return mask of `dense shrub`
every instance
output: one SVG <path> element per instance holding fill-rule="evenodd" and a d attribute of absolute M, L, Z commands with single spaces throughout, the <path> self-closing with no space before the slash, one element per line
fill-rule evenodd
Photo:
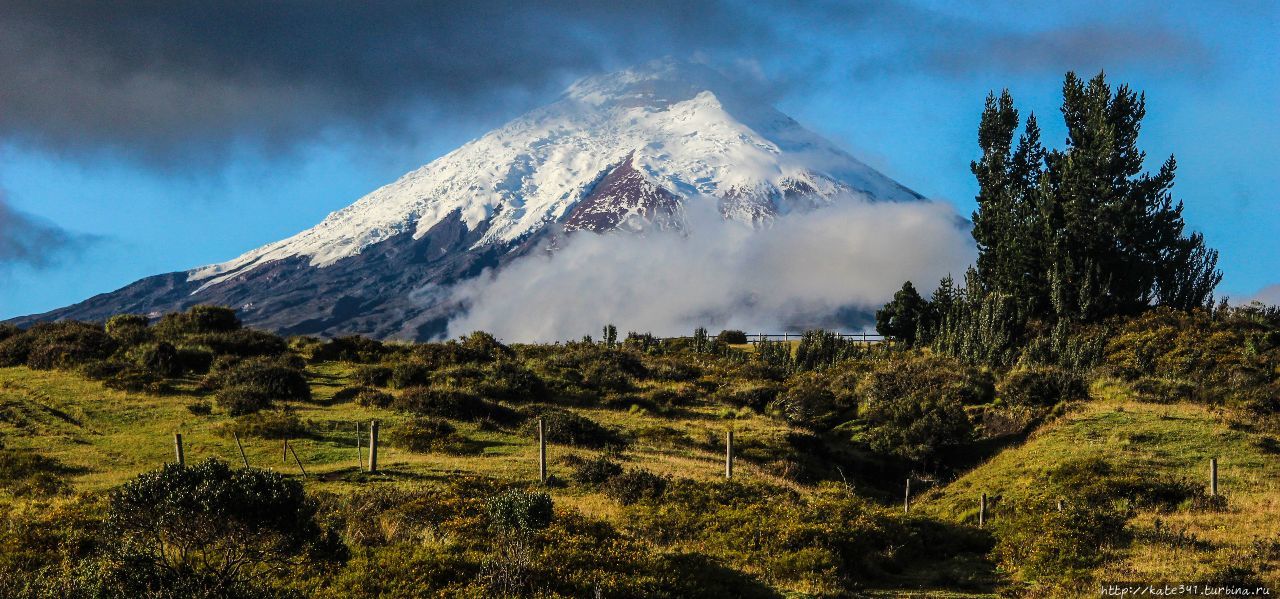
<path fill-rule="evenodd" d="M 666 478 L 641 469 L 629 469 L 624 472 L 609 478 L 605 487 L 606 495 L 624 505 L 630 505 L 643 500 L 654 500 L 660 498 L 666 490 L 668 482 Z"/>
<path fill-rule="evenodd" d="M 1078 580 L 1103 560 L 1103 549 L 1115 544 L 1121 537 L 1127 515 L 1107 502 L 1092 503 L 1076 500 L 1064 504 L 1062 511 L 1057 510 L 1055 497 L 1037 496 L 1003 502 L 1000 517 L 993 520 L 998 541 L 993 555 L 1006 567 L 1031 581 L 1043 579 L 1050 582 L 1067 583 Z"/>
<path fill-rule="evenodd" d="M 546 384 L 534 372 L 514 360 L 499 360 L 491 364 L 479 373 L 480 377 L 475 386 L 476 391 L 484 398 L 496 401 L 523 402 L 536 402 L 545 400 L 548 395 Z"/>
<path fill-rule="evenodd" d="M 415 361 L 405 361 L 393 364 L 387 377 L 386 384 L 392 388 L 401 389 L 431 384 L 433 368 L 425 362 Z"/>
<path fill-rule="evenodd" d="M 553 516 L 553 503 L 550 495 L 543 492 L 533 492 L 516 489 L 510 489 L 491 497 L 487 503 L 488 513 L 491 521 L 501 530 L 526 532 L 547 528 L 551 523 Z"/>
<path fill-rule="evenodd" d="M 251 414 L 270 407 L 274 404 L 272 396 L 255 387 L 249 386 L 227 386 L 219 389 L 216 393 L 216 399 L 219 406 L 230 415 L 237 416 Z"/>
<path fill-rule="evenodd" d="M 1017 369 L 1006 375 L 999 385 L 999 395 L 1009 405 L 1032 407 L 1048 407 L 1060 402 L 1080 401 L 1088 399 L 1088 384 L 1080 374 L 1057 367 L 1048 366 Z"/>
<path fill-rule="evenodd" d="M 525 407 L 518 412 L 527 419 L 521 429 L 522 434 L 536 439 L 537 431 L 537 419 L 543 419 L 546 439 L 548 443 L 560 443 L 574 446 L 594 448 L 617 447 L 624 445 L 624 441 L 616 431 L 605 427 L 586 417 L 568 410 L 549 407 Z"/>
<path fill-rule="evenodd" d="M 273 356 L 285 353 L 289 349 L 286 341 L 280 337 L 270 333 L 249 329 L 240 329 L 230 331 L 193 334 L 185 337 L 185 343 L 190 346 L 202 346 L 219 355 L 230 355 L 242 357 Z"/>
<path fill-rule="evenodd" d="M 1134 381 L 1130 386 L 1144 402 L 1165 403 L 1195 401 L 1202 398 L 1204 394 L 1199 386 L 1191 381 L 1180 379 L 1166 379 L 1155 376 L 1142 376 L 1144 377 Z"/>
<path fill-rule="evenodd" d="M 659 358 L 651 361 L 648 367 L 649 376 L 657 380 L 677 382 L 692 381 L 702 375 L 700 369 L 694 365 L 676 358 Z"/>
<path fill-rule="evenodd" d="M 392 373 L 392 367 L 381 365 L 367 365 L 359 367 L 355 370 L 353 378 L 361 385 L 369 387 L 384 387 L 388 386 Z"/>
<path fill-rule="evenodd" d="M 0 341 L 0 366 L 26 365 L 35 369 L 70 369 L 92 361 L 107 359 L 120 344 L 97 325 L 72 321 L 50 323 L 40 323 Z"/>
<path fill-rule="evenodd" d="M 826 380 L 820 375 L 812 373 L 803 373 L 792 377 L 785 388 L 769 406 L 790 422 L 812 428 L 819 428 L 829 426 L 851 415 L 852 405 L 838 405 L 836 396 L 830 389 Z"/>
<path fill-rule="evenodd" d="M 292 410 L 282 410 L 260 411 L 239 415 L 225 426 L 225 433 L 234 432 L 242 437 L 253 437 L 265 439 L 293 439 L 307 436 L 308 431 L 307 427 Z"/>
<path fill-rule="evenodd" d="M 964 409 L 965 404 L 987 403 L 993 393 L 990 378 L 948 359 L 910 359 L 884 364 L 869 374 L 859 387 L 859 394 L 866 398 L 861 414 L 868 426 L 865 437 L 871 448 L 878 452 L 903 458 L 925 466 L 935 465 L 944 451 L 967 442 L 972 437 L 972 425 Z"/>
<path fill-rule="evenodd" d="M 309 401 L 311 397 L 310 387 L 303 372 L 284 365 L 280 362 L 266 359 L 257 359 L 238 362 L 224 369 L 216 371 L 206 377 L 206 385 L 218 389 L 234 388 L 249 391 L 270 401 Z"/>
<path fill-rule="evenodd" d="M 783 390 L 783 386 L 765 381 L 747 381 L 730 383 L 719 388 L 710 398 L 714 401 L 736 407 L 744 407 L 760 412 L 764 411 L 766 407 L 774 401 Z"/>
<path fill-rule="evenodd" d="M 148 327 L 149 321 L 146 316 L 134 314 L 120 314 L 110 317 L 106 322 L 104 328 L 106 333 L 124 345 L 131 346 L 146 342 L 151 339 L 151 332 Z"/>
<path fill-rule="evenodd" d="M 843 339 L 836 333 L 818 329 L 805 331 L 796 347 L 792 364 L 796 370 L 812 370 L 826 368 L 857 353 L 858 347 L 854 344 Z"/>
<path fill-rule="evenodd" d="M 613 477 L 622 473 L 622 467 L 604 454 L 587 459 L 575 458 L 570 460 L 572 471 L 570 478 L 576 483 L 588 486 L 598 486 L 603 484 Z"/>
<path fill-rule="evenodd" d="M 740 330 L 723 330 L 716 336 L 716 341 L 721 344 L 744 344 L 748 343 L 748 339 L 746 333 Z"/>
<path fill-rule="evenodd" d="M 461 434 L 448 422 L 439 418 L 413 417 L 391 427 L 386 436 L 390 445 L 416 452 L 435 452 L 462 455 L 479 453 L 482 449 L 478 444 L 474 444 Z"/>
<path fill-rule="evenodd" d="M 316 521 L 316 503 L 307 497 L 301 483 L 261 469 L 233 469 L 221 461 L 210 459 L 189 467 L 170 465 L 138 476 L 111 493 L 108 523 L 117 540 L 112 549 L 123 566 L 116 571 L 120 584 L 137 595 L 156 594 L 169 597 L 176 588 L 181 596 L 238 596 L 254 579 L 284 564 L 328 558 L 345 559 L 345 549 L 334 534 L 325 532 Z"/>
<path fill-rule="evenodd" d="M 177 351 L 176 359 L 181 372 L 195 374 L 204 374 L 208 373 L 212 366 L 215 357 L 212 352 L 204 349 L 192 347 L 179 347 Z"/>
<path fill-rule="evenodd" d="M 310 356 L 313 361 L 341 361 L 365 363 L 379 362 L 386 353 L 383 343 L 377 340 L 357 335 L 334 338 L 313 349 Z"/>
<path fill-rule="evenodd" d="M 135 364 L 160 377 L 173 377 L 182 374 L 182 364 L 179 358 L 178 350 L 170 343 L 163 341 L 134 347 L 129 353 Z"/>
<path fill-rule="evenodd" d="M 130 363 L 117 360 L 107 359 L 109 360 L 98 360 L 86 362 L 79 367 L 79 372 L 84 376 L 92 380 L 106 380 L 129 368 L 134 368 Z"/>
<path fill-rule="evenodd" d="M 485 401 L 473 393 L 457 389 L 433 387 L 412 387 L 401 392 L 390 405 L 393 409 L 418 415 L 461 420 L 474 420 L 484 417 L 493 417 L 502 412 L 501 407 Z"/>
<path fill-rule="evenodd" d="M 333 402 L 341 402 L 354 401 L 359 405 L 367 407 L 386 408 L 392 404 L 395 398 L 393 395 L 371 387 L 359 386 L 342 388 L 333 397 Z"/>
<path fill-rule="evenodd" d="M 191 306 L 186 312 L 165 314 L 153 327 L 157 335 L 167 339 L 174 340 L 190 335 L 232 332 L 241 329 L 241 323 L 234 310 L 224 307 L 204 305 Z"/>

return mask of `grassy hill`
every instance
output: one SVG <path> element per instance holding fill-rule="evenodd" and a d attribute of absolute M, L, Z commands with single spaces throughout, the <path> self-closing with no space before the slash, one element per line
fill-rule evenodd
<path fill-rule="evenodd" d="M 1112 329 L 1104 362 L 1084 371 L 1032 364 L 997 371 L 924 351 L 847 345 L 816 333 L 797 343 L 750 352 L 649 341 L 506 347 L 484 334 L 441 344 L 397 345 L 361 340 L 282 339 L 246 330 L 215 312 L 105 326 L 67 324 L 1 334 L 0 391 L 0 583 L 20 596 L 104 596 L 176 593 L 216 596 L 529 596 L 990 597 L 1000 595 L 1080 596 L 1108 581 L 1280 585 L 1280 448 L 1272 403 L 1277 378 L 1275 330 L 1242 320 L 1157 316 Z M 275 545 L 231 579 L 172 554 L 181 535 L 164 522 L 217 527 L 215 495 L 226 474 L 203 461 L 213 457 L 238 469 L 242 460 L 233 431 L 239 435 L 248 462 L 285 496 L 298 484 L 309 547 Z M 550 482 L 539 483 L 534 421 L 548 422 Z M 378 474 L 360 470 L 372 419 L 382 427 Z M 230 534 L 191 550 L 202 559 L 262 538 Z M 159 470 L 174 459 L 173 434 L 183 434 L 187 470 Z M 724 480 L 724 437 L 735 431 L 735 477 Z M 1206 493 L 1210 457 L 1218 458 L 1220 495 Z M 910 513 L 902 513 L 902 483 L 909 476 L 916 490 Z M 990 497 L 985 525 L 976 522 L 980 493 Z M 178 480 L 211 476 L 181 494 Z M 149 488 L 132 510 L 122 497 Z"/>

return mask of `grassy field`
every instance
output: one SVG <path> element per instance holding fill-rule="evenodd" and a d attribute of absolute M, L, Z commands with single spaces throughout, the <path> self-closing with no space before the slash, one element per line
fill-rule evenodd
<path fill-rule="evenodd" d="M 1095 575 L 1098 579 L 1153 580 L 1212 579 L 1240 563 L 1249 563 L 1275 585 L 1280 556 L 1274 541 L 1280 538 L 1280 459 L 1264 437 L 1240 429 L 1215 409 L 1195 404 L 1156 404 L 1137 401 L 1120 382 L 1105 380 L 1094 385 L 1092 401 L 1075 404 L 1020 445 L 1006 449 L 948 484 L 936 486 L 915 500 L 913 509 L 939 519 L 976 525 L 978 495 L 985 492 L 993 498 L 988 517 L 1000 519 L 999 497 L 1029 486 L 1048 469 L 1068 459 L 1100 455 L 1126 469 L 1167 477 L 1182 477 L 1207 482 L 1208 458 L 1219 458 L 1221 492 L 1227 497 L 1227 507 L 1219 511 L 1185 510 L 1139 512 L 1127 525 L 1134 541 L 1113 549 Z M 189 388 L 161 396 L 113 391 L 70 372 L 0 368 L 0 432 L 8 446 L 33 448 L 74 468 L 71 480 L 78 491 L 102 491 L 173 459 L 173 433 L 183 433 L 187 460 L 215 456 L 235 464 L 241 461 L 233 438 L 224 429 L 231 418 L 220 414 L 195 415 L 187 407 L 205 400 Z M 314 401 L 291 406 L 314 433 L 290 443 L 307 470 L 307 487 L 346 494 L 375 479 L 391 484 L 414 484 L 468 474 L 515 481 L 537 478 L 537 446 L 532 438 L 458 422 L 459 431 L 484 448 L 480 454 L 467 456 L 410 452 L 383 445 L 379 451 L 383 474 L 372 479 L 357 470 L 356 424 L 367 440 L 367 423 L 375 418 L 388 427 L 404 417 L 395 412 L 330 401 L 336 391 L 352 383 L 349 365 L 325 362 L 310 368 Z M 651 415 L 640 409 L 574 409 L 602 424 L 620 429 L 636 440 L 627 451 L 628 463 L 661 474 L 705 480 L 723 477 L 723 454 L 716 447 L 731 426 L 742 449 L 786 434 L 794 429 L 776 419 L 708 404 L 685 408 L 679 414 Z M 551 488 L 556 502 L 594 518 L 617 522 L 625 516 L 619 505 L 600 494 L 571 485 Z M 300 477 L 292 457 L 285 461 L 280 441 L 243 439 L 249 463 Z M 803 486 L 771 474 L 755 464 L 739 460 L 734 475 L 804 490 Z M 902 588 L 867 591 L 872 596 L 990 596 L 963 592 Z M 562 459 L 569 454 L 592 455 L 592 451 L 553 444 L 549 451 L 552 477 L 568 476 Z M 913 587 L 911 573 L 904 574 L 904 586 Z"/>
<path fill-rule="evenodd" d="M 927 493 L 919 507 L 928 513 L 962 522 L 976 523 L 980 493 L 993 497 L 1020 492 L 1052 467 L 1072 458 L 1103 457 L 1125 470 L 1150 477 L 1185 478 L 1196 484 L 1209 485 L 1209 458 L 1219 459 L 1219 492 L 1228 499 L 1224 510 L 1191 510 L 1141 511 L 1128 524 L 1134 542 L 1114 550 L 1096 576 L 1100 579 L 1122 581 L 1206 581 L 1218 579 L 1234 565 L 1252 565 L 1273 586 L 1280 582 L 1280 554 L 1274 547 L 1280 539 L 1280 456 L 1264 435 L 1251 434 L 1210 407 L 1187 403 L 1161 404 L 1136 401 L 1131 393 L 1116 381 L 1103 381 L 1093 387 L 1094 401 L 1074 405 L 1069 413 L 1034 434 L 1025 444 L 1002 452 L 950 484 Z M 990 518 L 1000 518 L 999 504 L 990 507 Z"/>

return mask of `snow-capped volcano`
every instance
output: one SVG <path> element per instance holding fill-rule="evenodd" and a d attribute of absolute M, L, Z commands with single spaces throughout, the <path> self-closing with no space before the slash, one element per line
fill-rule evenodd
<path fill-rule="evenodd" d="M 577 231 L 682 227 L 682 213 L 689 202 L 712 202 L 725 218 L 759 226 L 791 211 L 812 209 L 837 201 L 914 200 L 921 196 L 870 168 L 779 111 L 738 92 L 739 87 L 711 67 L 665 59 L 620 72 L 583 79 L 570 87 L 560 98 L 470 142 L 333 213 L 311 229 L 251 251 L 228 262 L 145 279 L 116 292 L 30 319 L 99 318 L 121 311 L 152 313 L 205 302 L 236 306 L 247 323 L 293 333 L 362 333 L 380 336 L 425 337 L 440 331 L 449 311 L 422 291 L 469 277 L 527 254 L 544 236 Z"/>

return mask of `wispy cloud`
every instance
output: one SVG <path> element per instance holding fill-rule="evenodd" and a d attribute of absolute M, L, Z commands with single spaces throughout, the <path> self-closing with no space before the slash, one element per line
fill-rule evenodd
<path fill-rule="evenodd" d="M 71 232 L 44 220 L 13 208 L 0 192 L 0 274 L 15 266 L 23 266 L 39 269 L 55 267 L 63 258 L 72 257 L 99 241 L 100 237 Z"/>

